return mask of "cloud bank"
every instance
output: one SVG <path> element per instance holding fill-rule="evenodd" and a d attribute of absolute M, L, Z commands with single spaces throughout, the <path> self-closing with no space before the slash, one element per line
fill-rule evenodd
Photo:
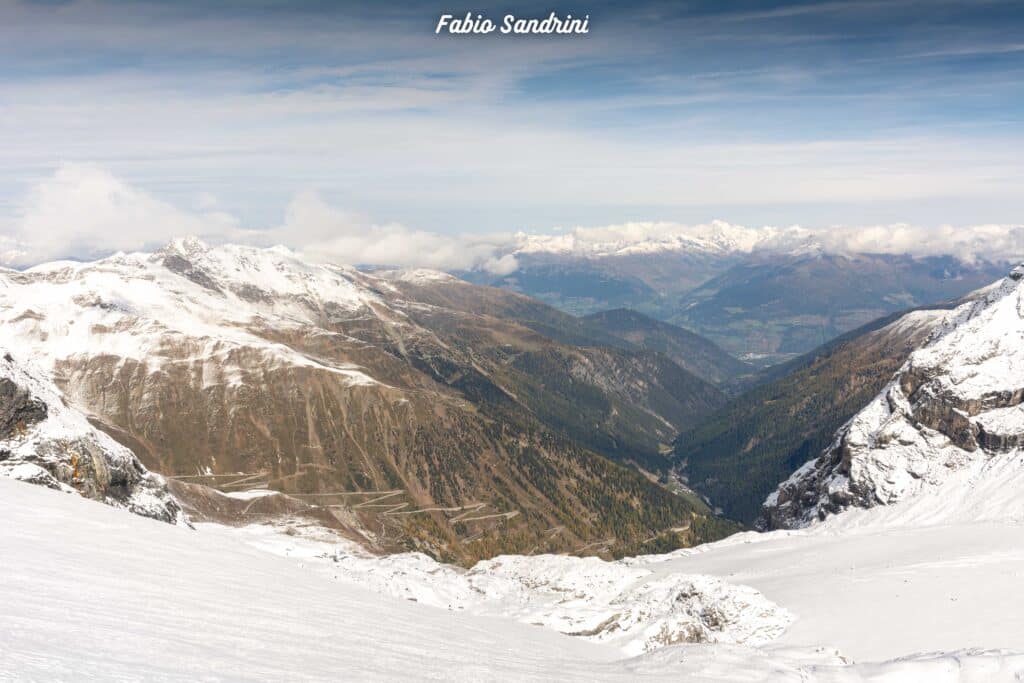
<path fill-rule="evenodd" d="M 205 192 L 198 198 L 195 211 L 179 207 L 124 182 L 100 166 L 70 163 L 59 166 L 52 176 L 31 187 L 7 222 L 0 221 L 0 263 L 17 268 L 62 258 L 90 259 L 113 252 L 153 249 L 174 238 L 191 234 L 213 243 L 233 242 L 264 246 L 282 243 L 310 260 L 363 265 L 434 268 L 440 270 L 484 270 L 500 276 L 515 271 L 524 255 L 542 253 L 584 258 L 697 249 L 713 252 L 743 252 L 787 250 L 819 250 L 835 253 L 909 254 L 915 256 L 953 255 L 966 260 L 981 259 L 1003 261 L 1024 259 L 1024 226 L 992 224 L 930 227 L 913 225 L 748 227 L 720 221 L 694 225 L 671 222 L 632 222 L 539 233 L 451 235 L 412 228 L 397 222 L 382 223 L 332 205 L 314 191 L 299 192 L 287 203 L 281 223 L 270 226 L 244 226 L 238 218 L 217 209 L 217 199 Z"/>
<path fill-rule="evenodd" d="M 594 227 L 577 227 L 552 234 L 516 233 L 514 251 L 519 254 L 542 253 L 591 258 L 696 249 L 711 252 L 771 252 L 799 250 L 846 254 L 905 254 L 917 257 L 949 255 L 966 260 L 1018 261 L 1024 259 L 1024 225 L 995 224 L 922 226 L 903 223 L 868 226 L 843 226 L 809 227 L 801 225 L 748 227 L 720 221 L 691 225 L 672 222 L 632 222 Z"/>
<path fill-rule="evenodd" d="M 238 227 L 231 215 L 215 212 L 193 213 L 181 210 L 142 191 L 127 185 L 102 168 L 87 164 L 62 164 L 50 178 L 32 187 L 16 212 L 12 227 L 5 232 L 1 256 L 8 264 L 23 265 L 67 257 L 88 258 L 119 250 L 139 249 L 164 241 L 175 234 L 224 235 Z"/>
<path fill-rule="evenodd" d="M 302 192 L 288 204 L 283 225 L 265 234 L 274 241 L 298 237 L 299 243 L 293 246 L 305 256 L 314 260 L 374 265 L 424 267 L 442 270 L 464 270 L 478 268 L 500 275 L 514 271 L 518 266 L 512 254 L 498 255 L 505 241 L 499 236 L 450 236 L 409 228 L 397 223 L 378 225 L 331 206 L 314 192 Z"/>
<path fill-rule="evenodd" d="M 864 227 L 838 227 L 823 232 L 820 238 L 826 249 L 839 252 L 858 253 L 910 254 L 916 256 L 929 256 L 952 255 L 967 260 L 982 258 L 995 261 L 1024 261 L 1024 225 L 985 224 L 961 227 L 947 225 L 931 228 L 906 224 L 894 224 Z"/>
<path fill-rule="evenodd" d="M 284 244 L 310 260 L 406 267 L 425 267 L 446 270 L 481 269 L 505 275 L 518 267 L 514 255 L 497 253 L 508 243 L 509 236 L 454 236 L 412 229 L 397 223 L 377 224 L 367 218 L 332 206 L 311 190 L 297 194 L 287 205 L 282 224 L 269 227 L 242 227 L 234 216 L 209 209 L 217 204 L 215 197 L 202 193 L 197 203 L 207 210 L 190 211 L 176 207 L 140 189 L 132 187 L 97 165 L 65 163 L 50 177 L 31 188 L 8 223 L 0 223 L 0 264 L 22 267 L 62 258 L 89 259 L 115 252 L 157 248 L 174 238 L 191 234 L 211 243 L 235 242 L 262 246 Z"/>

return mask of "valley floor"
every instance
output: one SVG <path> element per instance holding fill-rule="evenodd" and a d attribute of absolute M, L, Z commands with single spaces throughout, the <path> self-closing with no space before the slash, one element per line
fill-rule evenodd
<path fill-rule="evenodd" d="M 504 618 L 437 609 L 331 579 L 322 559 L 278 556 L 258 547 L 240 530 L 205 525 L 197 530 L 154 522 L 84 499 L 0 478 L 0 680 L 338 680 L 342 679 L 549 680 L 633 679 L 644 676 L 715 680 L 1002 680 L 1024 672 L 1024 657 L 1010 652 L 962 652 L 846 667 L 834 648 L 858 661 L 886 659 L 911 652 L 1001 647 L 1024 651 L 1024 603 L 1018 586 L 1024 566 L 1024 526 L 988 523 L 887 532 L 881 535 L 853 530 L 840 537 L 829 531 L 738 537 L 698 550 L 632 560 L 662 575 L 673 572 L 714 574 L 731 582 L 751 585 L 797 616 L 783 638 L 761 649 L 730 645 L 677 645 L 628 659 L 621 650 Z"/>

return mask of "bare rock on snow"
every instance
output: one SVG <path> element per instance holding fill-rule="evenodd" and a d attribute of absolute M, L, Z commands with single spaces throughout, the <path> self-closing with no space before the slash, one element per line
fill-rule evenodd
<path fill-rule="evenodd" d="M 16 360 L 8 351 L 0 356 L 0 475 L 68 492 L 76 492 L 85 497 L 128 509 L 134 513 L 171 523 L 185 522 L 185 517 L 180 507 L 167 490 L 164 479 L 147 471 L 132 452 L 92 426 L 83 414 L 66 406 L 58 388 L 40 371 Z"/>

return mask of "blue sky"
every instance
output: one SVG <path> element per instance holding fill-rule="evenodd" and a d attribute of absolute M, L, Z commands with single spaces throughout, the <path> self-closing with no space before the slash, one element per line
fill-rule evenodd
<path fill-rule="evenodd" d="M 94 0 L 27 2 L 0 0 L 0 229 L 16 234 L 37 188 L 66 164 L 83 164 L 188 215 L 216 214 L 241 230 L 281 225 L 294 198 L 310 194 L 359 221 L 446 234 L 536 230 L 637 220 L 701 222 L 717 218 L 749 224 L 853 225 L 904 222 L 922 224 L 1020 223 L 1024 207 L 1024 6 L 1019 2 L 731 2 L 523 4 L 471 8 L 492 15 L 544 16 L 550 11 L 591 15 L 591 33 L 584 37 L 435 37 L 437 16 L 468 9 L 448 3 L 140 2 Z"/>

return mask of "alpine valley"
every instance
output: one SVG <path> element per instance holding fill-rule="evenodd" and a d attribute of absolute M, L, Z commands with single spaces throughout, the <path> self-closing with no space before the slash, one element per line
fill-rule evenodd
<path fill-rule="evenodd" d="M 869 247 L 836 242 L 834 233 L 800 228 L 750 228 L 717 221 L 706 225 L 680 226 L 653 224 L 628 224 L 614 228 L 580 228 L 562 235 L 528 235 L 520 232 L 503 253 L 516 259 L 516 270 L 498 276 L 483 269 L 460 274 L 463 278 L 528 294 L 569 312 L 584 315 L 624 306 L 701 334 L 735 356 L 760 366 L 773 365 L 806 353 L 828 341 L 883 316 L 919 306 L 954 300 L 1000 277 L 1012 264 L 1005 260 L 977 257 L 965 247 L 963 259 L 945 254 L 878 253 Z"/>
<path fill-rule="evenodd" d="M 650 676 L 702 681 L 1006 681 L 1024 679 L 1024 612 L 1018 604 L 1024 549 L 1024 269 L 943 257 L 837 254 L 808 243 L 776 252 L 732 245 L 716 241 L 648 253 L 559 258 L 520 246 L 517 272 L 490 288 L 431 270 L 372 270 L 310 262 L 290 251 L 177 240 L 158 251 L 0 271 L 0 575 L 0 679 L 320 680 L 417 678 L 547 680 L 630 680 Z M 509 288 L 540 294 L 581 317 Z"/>
<path fill-rule="evenodd" d="M 1024 0 L 708 0 L 479 5 L 331 0 L 0 0 L 0 683 L 322 683 L 347 682 L 1024 683 Z"/>

